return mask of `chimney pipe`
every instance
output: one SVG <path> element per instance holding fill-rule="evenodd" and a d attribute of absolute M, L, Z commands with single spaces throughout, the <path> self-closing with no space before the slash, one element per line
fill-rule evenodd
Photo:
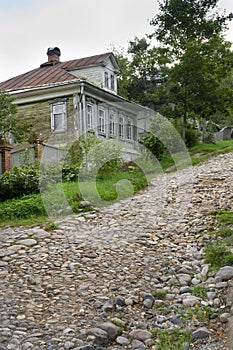
<path fill-rule="evenodd" d="M 48 62 L 58 62 L 60 61 L 60 57 L 61 53 L 59 48 L 57 47 L 49 47 L 47 51 L 48 58 Z"/>

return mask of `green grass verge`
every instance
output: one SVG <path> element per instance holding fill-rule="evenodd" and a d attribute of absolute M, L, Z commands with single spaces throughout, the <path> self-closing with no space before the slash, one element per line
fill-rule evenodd
<path fill-rule="evenodd" d="M 233 265 L 233 211 L 228 211 L 218 210 L 211 213 L 216 216 L 217 230 L 209 232 L 211 240 L 206 246 L 204 252 L 204 256 L 206 263 L 211 264 L 211 269 L 216 272 L 220 268 L 227 265 Z"/>
<path fill-rule="evenodd" d="M 166 330 L 158 329 L 160 330 L 155 330 L 152 334 L 152 338 L 156 338 L 157 341 L 156 346 L 156 350 L 183 350 L 186 343 L 190 343 L 191 339 L 190 336 L 190 332 L 188 331 L 177 329 L 170 330 Z"/>
<path fill-rule="evenodd" d="M 101 174 L 93 181 L 86 181 L 82 182 L 82 192 L 77 182 L 68 182 L 63 184 L 63 190 L 68 201 L 74 212 L 80 212 L 79 203 L 82 198 L 84 193 L 87 200 L 93 201 L 93 192 L 94 194 L 94 206 L 100 206 L 103 204 L 110 204 L 120 199 L 131 196 L 148 185 L 148 180 L 157 174 L 152 174 L 145 176 L 142 171 L 135 169 L 132 171 L 120 171 L 115 173 L 105 174 Z M 0 226 L 9 225 L 40 224 L 48 220 L 48 218 L 43 206 L 40 194 L 25 196 L 19 199 L 10 200 L 0 203 Z M 215 155 L 233 151 L 233 141 L 223 141 L 212 144 L 207 144 L 201 143 L 189 150 L 193 165 L 201 162 Z M 182 162 L 181 167 L 185 166 L 182 161 L 183 154 L 175 154 L 175 161 L 171 156 L 167 154 L 160 163 L 161 168 L 164 169 L 174 166 L 172 170 L 176 170 L 174 163 Z M 218 213 L 219 220 L 225 221 L 233 223 L 233 217 L 229 214 Z M 91 210 L 89 206 L 81 210 Z M 54 201 L 59 203 L 59 197 Z M 56 186 L 52 194 L 56 193 Z M 231 236 L 228 230 L 228 235 Z"/>
<path fill-rule="evenodd" d="M 130 172 L 119 172 L 108 174 L 103 174 L 95 179 L 97 181 L 86 181 L 81 183 L 82 187 L 82 193 L 80 190 L 80 186 L 79 182 L 65 182 L 61 185 L 53 185 L 52 189 L 43 197 L 44 201 L 51 205 L 51 210 L 56 213 L 59 208 L 63 205 L 62 201 L 64 200 L 61 195 L 61 190 L 65 195 L 66 201 L 68 202 L 74 212 L 87 211 L 93 210 L 91 206 L 88 206 L 80 208 L 79 204 L 83 199 L 83 195 L 85 195 L 84 199 L 90 201 L 96 207 L 113 203 L 117 200 L 131 196 L 140 190 L 145 188 L 148 184 L 147 180 L 142 171 L 137 170 Z M 4 202 L 0 203 L 0 226 L 11 225 L 23 225 L 40 224 L 49 220 L 40 194 L 35 194 L 33 195 L 29 195 L 16 199 L 8 200 Z"/>
<path fill-rule="evenodd" d="M 233 140 L 227 140 L 225 141 L 220 141 L 213 144 L 200 143 L 197 145 L 188 149 L 189 155 L 191 160 L 191 164 L 194 165 L 198 164 L 214 156 L 231 152 L 233 152 Z M 163 158 L 160 163 L 163 169 L 167 169 L 172 168 L 169 170 L 173 171 L 177 169 L 176 168 L 175 163 L 177 163 L 177 158 L 174 162 L 174 160 L 170 154 L 165 154 Z"/>

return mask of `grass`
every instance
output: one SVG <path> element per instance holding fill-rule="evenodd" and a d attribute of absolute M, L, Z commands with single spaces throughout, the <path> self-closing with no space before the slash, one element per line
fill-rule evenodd
<path fill-rule="evenodd" d="M 111 204 L 120 199 L 128 197 L 147 187 L 148 183 L 146 178 L 142 171 L 136 169 L 133 171 L 119 171 L 114 173 L 102 174 L 93 181 L 73 182 L 66 182 L 54 186 L 42 198 L 40 194 L 27 195 L 17 199 L 8 200 L 4 202 L 0 203 L 0 226 L 11 225 L 22 225 L 41 224 L 49 220 L 45 208 L 48 208 L 53 216 L 62 208 L 66 208 L 68 203 L 74 212 L 83 212 L 93 210 L 93 206 L 98 207 Z M 79 205 L 82 200 L 91 201 L 91 204 L 81 208 Z M 52 229 L 52 224 L 49 225 Z"/>
<path fill-rule="evenodd" d="M 207 300 L 207 291 L 205 287 L 198 285 L 197 285 L 191 288 L 191 294 L 197 297 L 201 297 L 203 300 Z"/>
<path fill-rule="evenodd" d="M 213 144 L 200 143 L 197 145 L 188 149 L 191 161 L 191 164 L 194 165 L 198 164 L 212 157 L 217 155 L 226 153 L 233 152 L 233 140 L 227 140 L 225 141 L 219 141 Z M 171 170 L 175 170 L 176 168 L 174 159 L 169 154 L 165 154 L 161 162 L 160 163 L 163 169 L 167 169 L 171 168 Z M 176 161 L 177 163 L 177 158 Z"/>
<path fill-rule="evenodd" d="M 152 290 L 152 293 L 154 297 L 160 299 L 164 299 L 166 297 L 167 293 L 166 291 L 160 290 Z"/>
<path fill-rule="evenodd" d="M 191 307 L 186 309 L 186 310 L 181 313 L 182 320 L 185 322 L 190 321 L 196 321 L 206 323 L 207 321 L 207 323 L 212 319 L 216 318 L 219 312 L 219 309 L 214 308 L 216 307 L 210 306 L 196 305 L 195 307 Z"/>
<path fill-rule="evenodd" d="M 157 329 L 159 330 L 155 330 L 152 334 L 152 338 L 156 338 L 157 341 L 156 346 L 157 344 L 156 350 L 180 350 L 184 349 L 184 344 L 187 343 L 191 343 L 190 332 L 188 331 L 177 329 L 169 330 L 165 330 Z"/>
<path fill-rule="evenodd" d="M 205 262 L 211 264 L 211 269 L 216 272 L 220 268 L 226 265 L 233 265 L 233 231 L 232 227 L 233 223 L 233 211 L 228 211 L 218 210 L 211 213 L 216 217 L 217 229 L 209 233 L 212 238 L 205 248 L 204 253 Z"/>
<path fill-rule="evenodd" d="M 63 183 L 61 191 L 65 193 L 65 197 L 74 212 L 87 211 L 92 210 L 91 205 L 81 209 L 79 206 L 80 201 L 83 199 L 91 202 L 94 207 L 99 207 L 113 203 L 118 200 L 131 196 L 140 190 L 146 188 L 151 177 L 155 176 L 155 174 L 145 175 L 137 166 L 127 171 L 120 171 L 113 173 L 103 174 L 99 174 L 94 181 L 89 180 L 80 182 L 67 182 Z M 10 200 L 0 203 L 0 225 L 25 225 L 40 224 L 48 221 L 48 217 L 44 209 L 43 203 L 40 194 L 25 196 L 19 199 Z M 201 143 L 189 150 L 193 165 L 219 154 L 233 151 L 233 141 L 222 141 L 215 144 L 207 144 Z M 176 170 L 174 163 L 179 164 L 181 161 L 181 166 L 184 167 L 183 154 L 175 154 L 175 161 L 170 155 L 166 154 L 160 163 L 161 169 L 166 169 L 173 166 L 172 170 Z M 61 200 L 59 190 L 56 195 L 56 184 L 51 194 L 52 198 L 47 198 L 49 205 L 51 202 L 55 213 L 59 207 Z M 233 224 L 233 213 L 217 212 L 216 215 L 220 223 L 225 225 Z M 226 228 L 225 235 L 232 238 L 230 228 Z"/>

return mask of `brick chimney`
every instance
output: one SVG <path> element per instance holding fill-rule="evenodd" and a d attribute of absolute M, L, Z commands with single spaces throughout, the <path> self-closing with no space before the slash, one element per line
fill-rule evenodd
<path fill-rule="evenodd" d="M 49 47 L 47 51 L 48 58 L 48 62 L 58 62 L 60 61 L 60 57 L 61 53 L 59 48 L 57 47 Z"/>

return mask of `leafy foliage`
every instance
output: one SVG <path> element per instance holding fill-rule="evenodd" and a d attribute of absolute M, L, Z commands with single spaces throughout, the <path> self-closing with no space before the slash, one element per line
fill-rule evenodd
<path fill-rule="evenodd" d="M 12 136 L 14 141 L 20 143 L 26 140 L 30 137 L 31 129 L 31 125 L 27 122 L 23 122 L 16 117 L 16 113 L 17 109 L 15 104 L 13 104 L 14 98 L 6 92 L 0 89 L 0 140 L 4 140 L 9 141 Z"/>
<path fill-rule="evenodd" d="M 212 120 L 222 126 L 231 121 L 233 91 L 232 86 L 232 77 L 233 55 L 230 43 L 225 40 L 223 35 L 228 28 L 228 22 L 232 19 L 233 15 L 220 11 L 217 6 L 219 0 L 161 0 L 159 4 L 159 13 L 150 21 L 155 33 L 144 38 L 134 38 L 129 44 L 127 57 L 120 56 L 119 64 L 123 63 L 125 70 L 129 76 L 127 80 L 122 75 L 119 86 L 124 86 L 125 97 L 158 111 L 166 117 L 173 120 L 182 120 L 182 136 L 185 141 L 187 129 L 192 128 L 198 122 L 200 126 L 204 125 L 206 120 Z M 158 45 L 154 47 L 152 39 L 156 38 Z M 203 134 L 206 132 L 202 126 Z"/>
<path fill-rule="evenodd" d="M 153 133 L 148 133 L 141 141 L 143 144 L 148 150 L 152 152 L 152 153 L 158 160 L 162 160 L 164 152 L 164 146 L 162 142 L 155 137 Z"/>
<path fill-rule="evenodd" d="M 20 199 L 9 200 L 4 202 L 5 203 L 0 203 L 0 221 L 5 221 L 10 219 L 11 220 L 16 218 L 21 219 L 32 217 L 42 216 L 46 215 L 46 213 L 40 196 L 36 195 L 29 195 L 31 196 L 26 196 Z"/>
<path fill-rule="evenodd" d="M 33 193 L 39 193 L 39 171 L 37 167 L 33 166 L 25 166 L 21 168 L 15 166 L 11 172 L 5 172 L 0 178 L 0 190 L 1 196 L 0 201 L 4 201 L 7 199 L 16 198 L 25 195 Z"/>

